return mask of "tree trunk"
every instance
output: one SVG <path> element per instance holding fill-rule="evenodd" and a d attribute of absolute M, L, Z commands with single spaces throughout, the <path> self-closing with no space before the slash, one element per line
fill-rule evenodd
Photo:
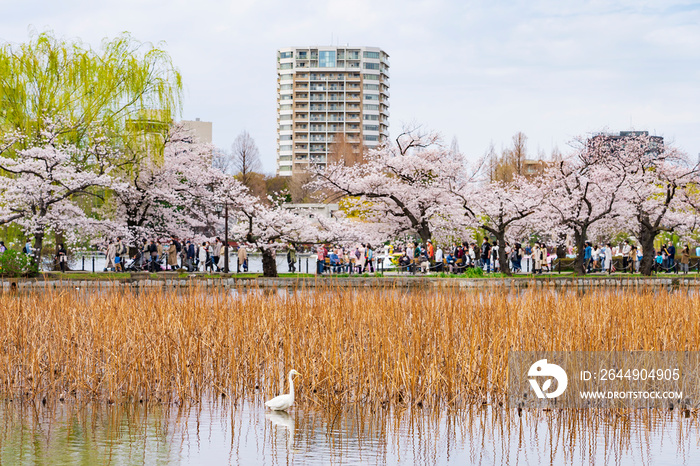
<path fill-rule="evenodd" d="M 37 270 L 41 273 L 41 256 L 43 245 L 43 239 L 44 235 L 43 231 L 39 233 L 35 233 L 34 238 L 35 242 L 34 247 L 34 254 L 33 258 L 34 262 L 37 266 Z"/>
<path fill-rule="evenodd" d="M 431 240 L 431 232 L 428 226 L 421 226 L 417 231 L 417 232 L 421 239 L 423 244 L 426 245 L 429 240 Z"/>
<path fill-rule="evenodd" d="M 650 230 L 642 225 L 640 225 L 640 233 L 639 237 L 642 249 L 643 256 L 640 265 L 640 273 L 645 276 L 651 276 L 655 258 L 654 255 L 654 240 L 658 233 L 656 230 Z"/>
<path fill-rule="evenodd" d="M 277 272 L 276 261 L 272 250 L 267 248 L 259 248 L 262 254 L 263 276 L 266 277 L 276 277 L 278 276 Z"/>
<path fill-rule="evenodd" d="M 510 277 L 512 274 L 508 265 L 509 260 L 508 256 L 505 251 L 505 231 L 499 231 L 497 232 L 493 232 L 498 242 L 499 247 L 498 254 L 500 272 L 505 274 Z"/>
<path fill-rule="evenodd" d="M 585 228 L 580 231 L 574 229 L 574 240 L 577 251 L 576 257 L 574 263 L 574 275 L 585 275 L 586 271 L 586 265 L 584 260 L 585 252 L 586 230 Z"/>
<path fill-rule="evenodd" d="M 55 231 L 54 233 L 56 250 L 57 252 L 59 244 L 63 244 L 65 242 L 65 238 L 62 232 L 58 231 Z M 60 271 L 60 263 L 56 260 L 54 260 L 53 265 L 53 271 Z"/>

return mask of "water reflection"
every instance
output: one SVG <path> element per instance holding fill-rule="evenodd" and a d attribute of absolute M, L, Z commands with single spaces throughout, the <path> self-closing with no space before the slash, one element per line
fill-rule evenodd
<path fill-rule="evenodd" d="M 187 408 L 160 406 L 147 408 L 142 405 L 77 407 L 67 404 L 51 406 L 18 406 L 8 402 L 0 406 L 0 463 L 105 464 L 203 464 L 351 464 L 355 463 L 418 464 L 627 464 L 688 463 L 700 457 L 700 438 L 696 414 L 685 417 L 679 412 L 635 411 L 526 411 L 521 418 L 514 411 L 496 407 L 475 407 L 457 412 L 374 409 L 355 406 L 336 414 L 308 408 L 297 408 L 289 413 L 264 411 L 261 403 L 245 403 L 237 406 L 210 402 Z"/>

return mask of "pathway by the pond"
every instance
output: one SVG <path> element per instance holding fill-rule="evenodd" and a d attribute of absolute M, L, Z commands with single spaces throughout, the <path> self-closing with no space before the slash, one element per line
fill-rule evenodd
<path fill-rule="evenodd" d="M 300 288 L 305 289 L 335 287 L 362 288 L 372 287 L 387 288 L 423 289 L 457 288 L 476 289 L 489 289 L 495 287 L 537 288 L 602 287 L 644 288 L 653 287 L 700 287 L 700 279 L 697 274 L 687 275 L 662 275 L 647 277 L 621 275 L 576 277 L 571 275 L 551 275 L 504 278 L 447 278 L 436 276 L 416 276 L 410 275 L 337 277 L 333 276 L 284 276 L 272 278 L 251 276 L 191 274 L 165 273 L 156 274 L 138 273 L 113 275 L 108 273 L 96 275 L 75 273 L 64 275 L 57 273 L 44 274 L 36 278 L 2 279 L 2 291 L 17 289 L 41 290 L 47 288 L 79 288 L 90 289 L 121 288 L 125 287 L 154 289 L 204 287 L 247 288 Z"/>

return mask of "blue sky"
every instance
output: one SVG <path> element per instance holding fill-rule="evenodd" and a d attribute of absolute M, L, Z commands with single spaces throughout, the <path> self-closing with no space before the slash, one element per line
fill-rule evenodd
<path fill-rule="evenodd" d="M 513 134 L 522 130 L 529 138 L 529 155 L 549 154 L 555 146 L 565 152 L 571 139 L 593 131 L 650 130 L 696 158 L 700 150 L 700 1 L 474 1 L 368 0 L 313 2 L 295 1 L 158 1 L 144 0 L 60 1 L 29 0 L 20 2 L 1 0 L 0 40 L 17 43 L 28 40 L 30 27 L 40 31 L 47 30 L 97 46 L 102 38 L 128 31 L 138 40 L 162 43 L 182 73 L 185 85 L 183 118 L 213 121 L 215 145 L 228 148 L 241 130 L 249 130 L 260 148 L 266 172 L 274 172 L 276 127 L 275 49 L 295 45 L 326 45 L 334 43 L 383 47 L 391 56 L 390 132 L 395 136 L 403 124 L 417 124 L 440 131 L 448 144 L 454 136 L 467 157 L 477 160 L 493 142 L 497 150 L 508 145 Z"/>

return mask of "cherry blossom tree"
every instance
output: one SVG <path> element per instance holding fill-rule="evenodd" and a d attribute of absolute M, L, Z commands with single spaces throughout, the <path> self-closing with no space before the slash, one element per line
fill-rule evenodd
<path fill-rule="evenodd" d="M 577 252 L 574 264 L 574 273 L 585 274 L 584 260 L 585 243 L 591 230 L 617 218 L 621 215 L 622 191 L 627 183 L 631 164 L 629 158 L 619 156 L 623 147 L 623 142 L 601 137 L 580 141 L 577 151 L 571 156 L 554 165 L 548 174 L 551 178 L 546 200 L 547 217 L 551 222 L 550 227 L 553 232 L 567 231 L 572 233 Z"/>
<path fill-rule="evenodd" d="M 627 158 L 631 169 L 622 190 L 622 199 L 625 205 L 623 211 L 629 213 L 622 218 L 633 225 L 633 232 L 641 243 L 643 254 L 639 271 L 644 275 L 651 275 L 654 261 L 653 251 L 655 238 L 661 233 L 682 230 L 690 230 L 697 224 L 697 217 L 693 212 L 691 199 L 687 191 L 698 184 L 698 165 L 693 166 L 689 163 L 687 155 L 674 148 L 664 147 L 648 136 L 627 137 L 618 155 L 620 159 Z"/>
<path fill-rule="evenodd" d="M 277 277 L 277 270 L 275 256 L 277 250 L 286 247 L 288 243 L 311 243 L 316 242 L 318 235 L 318 229 L 308 212 L 302 211 L 293 211 L 284 207 L 275 199 L 269 199 L 269 203 L 264 203 L 257 197 L 251 194 L 243 187 L 243 192 L 238 191 L 236 184 L 238 180 L 228 180 L 219 193 L 219 199 L 230 204 L 239 221 L 232 228 L 234 236 L 260 252 L 262 256 L 263 273 L 264 277 Z"/>
<path fill-rule="evenodd" d="M 329 191 L 337 198 L 349 196 L 346 202 L 352 204 L 351 208 L 357 210 L 364 221 L 372 223 L 381 223 L 388 227 L 389 238 L 408 232 L 416 232 L 425 243 L 432 238 L 437 223 L 454 212 L 455 200 L 448 187 L 457 182 L 456 177 L 465 174 L 464 165 L 460 154 L 454 154 L 442 144 L 440 136 L 436 133 L 422 133 L 416 129 L 403 131 L 396 139 L 395 143 L 376 150 L 369 151 L 364 162 L 348 165 L 342 162 L 330 163 L 326 168 L 318 167 L 314 169 L 315 180 L 311 183 L 315 189 Z"/>
<path fill-rule="evenodd" d="M 101 138 L 92 138 L 91 146 L 79 148 L 74 145 L 57 142 L 57 133 L 49 130 L 43 132 L 37 145 L 14 151 L 9 157 L 10 149 L 22 140 L 22 136 L 12 136 L 0 149 L 0 168 L 5 174 L 0 185 L 0 224 L 15 223 L 34 238 L 34 261 L 39 263 L 43 247 L 44 237 L 48 230 L 58 230 L 75 234 L 92 231 L 100 221 L 88 216 L 75 202 L 82 196 L 101 197 L 99 191 L 93 188 L 106 188 L 112 185 L 113 180 L 110 176 L 110 159 L 113 153 Z"/>
<path fill-rule="evenodd" d="M 164 144 L 162 159 L 153 157 L 144 159 L 120 173 L 120 183 L 115 187 L 112 202 L 107 208 L 115 221 L 124 223 L 126 236 L 132 240 L 161 236 L 192 237 L 196 232 L 212 235 L 220 222 L 215 213 L 215 205 L 219 201 L 215 193 L 216 189 L 223 181 L 225 174 L 212 166 L 213 146 L 197 142 L 190 132 L 181 125 L 173 125 Z M 232 183 L 238 187 L 240 192 L 240 183 Z"/>
<path fill-rule="evenodd" d="M 499 245 L 503 248 L 507 241 L 513 241 L 517 238 L 510 233 L 514 231 L 521 232 L 527 227 L 527 219 L 539 210 L 544 201 L 545 191 L 541 185 L 516 175 L 511 182 L 494 181 L 462 186 L 453 193 L 459 199 L 466 221 L 470 226 L 483 229 L 495 237 Z M 501 248 L 499 256 L 500 270 L 510 276 L 511 272 L 508 266 L 508 258 Z"/>

